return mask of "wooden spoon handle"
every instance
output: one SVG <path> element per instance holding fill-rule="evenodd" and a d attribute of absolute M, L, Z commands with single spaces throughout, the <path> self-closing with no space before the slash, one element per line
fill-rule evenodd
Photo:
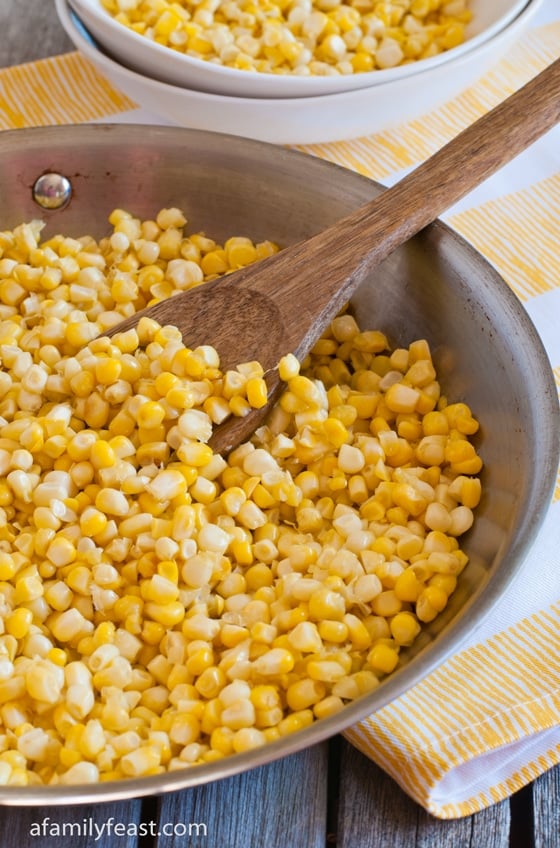
<path fill-rule="evenodd" d="M 356 236 L 377 239 L 379 251 L 385 254 L 412 236 L 468 193 L 530 146 L 542 135 L 560 121 L 560 58 L 518 91 L 469 126 L 398 183 L 385 191 L 381 198 L 348 217 L 345 225 L 346 239 L 354 227 Z M 341 251 L 345 241 L 341 238 Z M 372 253 L 377 247 L 372 243 Z"/>
<path fill-rule="evenodd" d="M 518 91 L 464 130 L 417 168 L 374 200 L 312 238 L 276 256 L 269 273 L 263 271 L 264 289 L 287 316 L 293 313 L 294 300 L 306 312 L 313 326 L 304 338 L 296 337 L 299 328 L 293 325 L 294 337 L 286 339 L 286 348 L 302 356 L 316 335 L 317 323 L 325 326 L 348 300 L 366 274 L 396 248 L 437 218 L 440 214 L 529 146 L 560 120 L 560 58 Z M 252 286 L 253 274 L 246 284 Z M 318 262 L 321 266 L 320 276 L 317 271 Z M 243 274 L 238 281 L 243 285 Z"/>

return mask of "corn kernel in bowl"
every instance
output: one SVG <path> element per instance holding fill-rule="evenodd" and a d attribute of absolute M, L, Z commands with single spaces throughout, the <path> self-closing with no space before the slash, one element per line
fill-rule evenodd
<path fill-rule="evenodd" d="M 54 237 L 41 242 L 41 223 L 30 222 L 0 236 L 0 781 L 7 785 L 92 783 L 149 775 L 211 761 L 258 747 L 328 716 L 375 687 L 400 665 L 402 652 L 445 607 L 468 560 L 458 540 L 472 524 L 481 493 L 481 461 L 471 439 L 479 427 L 468 405 L 443 396 L 425 339 L 391 351 L 383 332 L 359 328 L 349 312 L 338 316 L 303 364 L 288 353 L 278 365 L 287 387 L 264 427 L 225 459 L 207 445 L 213 426 L 262 404 L 266 391 L 259 362 L 248 362 L 223 373 L 217 352 L 208 345 L 187 349 L 178 331 L 143 318 L 135 329 L 108 339 L 102 332 L 144 306 L 277 251 L 277 245 L 236 235 L 221 245 L 203 233 L 191 233 L 180 209 L 162 209 L 153 221 L 141 221 L 122 209 L 111 213 L 112 234 L 105 239 Z"/>
<path fill-rule="evenodd" d="M 378 2 L 374 0 L 280 0 L 256 0 L 215 0 L 167 2 L 163 0 L 101 0 L 102 5 L 117 21 L 138 34 L 185 55 L 235 69 L 266 73 L 310 76 L 345 75 L 395 67 L 434 56 L 459 45 L 465 40 L 465 26 L 471 19 L 468 0 L 400 0 L 396 2 Z"/>

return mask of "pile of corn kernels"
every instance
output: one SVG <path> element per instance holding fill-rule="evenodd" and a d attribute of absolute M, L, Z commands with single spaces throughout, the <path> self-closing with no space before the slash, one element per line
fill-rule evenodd
<path fill-rule="evenodd" d="M 214 425 L 266 402 L 261 365 L 250 361 L 224 373 L 212 347 L 186 348 L 177 330 L 143 318 L 136 328 L 110 338 L 98 335 L 143 306 L 275 252 L 275 245 L 234 236 L 221 246 L 201 233 L 189 233 L 178 209 L 163 209 L 153 221 L 142 221 L 119 209 L 111 215 L 112 235 L 99 241 L 58 236 L 41 243 L 38 221 L 0 233 L 0 781 L 9 785 L 92 783 L 155 774 L 211 761 L 266 744 L 332 714 L 374 687 L 400 664 L 400 652 L 444 609 L 467 559 L 457 540 L 471 526 L 480 495 L 480 459 L 470 439 L 479 426 L 466 404 L 447 402 L 440 389 L 426 340 L 390 351 L 381 331 L 359 329 L 350 313 L 339 316 L 302 366 L 289 353 L 278 365 L 287 388 L 268 420 L 251 441 L 222 459 L 207 444 Z"/>
<path fill-rule="evenodd" d="M 393 0 L 389 2 L 372 0 L 230 0 L 101 0 L 102 5 L 115 19 L 135 32 L 169 48 L 187 55 L 240 70 L 308 76 L 343 75 L 389 68 L 431 57 L 461 44 L 465 39 L 465 27 L 472 17 L 467 0 Z"/>

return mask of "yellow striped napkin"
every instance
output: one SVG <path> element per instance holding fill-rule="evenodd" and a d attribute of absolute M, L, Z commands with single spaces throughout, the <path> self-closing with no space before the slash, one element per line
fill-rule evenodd
<path fill-rule="evenodd" d="M 504 798 L 560 761 L 560 484 L 539 537 L 526 562 L 525 571 L 471 643 L 402 697 L 347 731 L 348 739 L 384 768 L 417 801 L 438 818 L 466 816 Z M 560 129 L 555 129 L 509 166 L 470 195 L 447 214 L 447 221 L 481 251 L 498 269 L 527 308 L 545 344 L 560 385 L 560 339 L 557 328 L 560 317 Z M 327 145 L 311 145 L 300 148 L 390 184 L 492 106 L 560 55 L 560 12 L 558 0 L 546 0 L 532 28 L 500 63 L 473 87 L 437 111 L 398 128 L 369 137 Z M 74 53 L 0 71 L 0 129 L 101 120 L 138 122 L 154 120 L 108 83 L 86 60 Z"/>

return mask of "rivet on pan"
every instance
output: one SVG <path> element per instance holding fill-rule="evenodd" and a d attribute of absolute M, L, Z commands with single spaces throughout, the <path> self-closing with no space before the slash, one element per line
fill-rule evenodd
<path fill-rule="evenodd" d="M 33 198 L 38 205 L 45 209 L 53 210 L 62 208 L 69 202 L 72 192 L 72 187 L 70 181 L 62 175 L 57 173 L 45 173 L 38 178 L 33 186 L 32 192 Z"/>

